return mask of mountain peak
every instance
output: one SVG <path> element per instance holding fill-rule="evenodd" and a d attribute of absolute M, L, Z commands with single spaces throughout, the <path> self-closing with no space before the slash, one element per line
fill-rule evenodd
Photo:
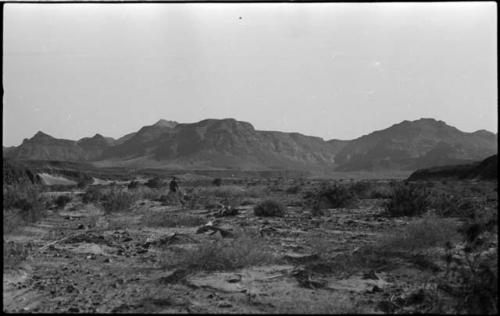
<path fill-rule="evenodd" d="M 52 139 L 53 137 L 41 131 L 39 131 L 31 138 L 34 139 Z"/>
<path fill-rule="evenodd" d="M 161 119 L 152 126 L 160 127 L 163 127 L 174 128 L 178 123 L 174 121 L 170 121 L 163 119 Z"/>

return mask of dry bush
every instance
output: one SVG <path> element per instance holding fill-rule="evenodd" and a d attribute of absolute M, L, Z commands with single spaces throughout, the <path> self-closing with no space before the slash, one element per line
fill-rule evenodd
<path fill-rule="evenodd" d="M 152 212 L 143 216 L 142 220 L 141 220 L 143 224 L 149 227 L 194 227 L 202 225 L 208 221 L 204 217 L 176 212 Z"/>
<path fill-rule="evenodd" d="M 369 198 L 370 196 L 370 192 L 374 184 L 368 181 L 358 181 L 351 185 L 350 185 L 348 189 L 354 193 L 358 198 Z"/>
<path fill-rule="evenodd" d="M 129 209 L 135 201 L 137 201 L 139 197 L 135 194 L 128 192 L 124 190 L 112 188 L 112 189 L 105 192 L 102 198 L 101 204 L 105 212 L 108 213 L 119 211 L 123 211 Z"/>
<path fill-rule="evenodd" d="M 106 189 L 96 186 L 90 186 L 92 187 L 88 187 L 84 194 L 82 196 L 82 202 L 86 204 L 91 203 L 95 203 L 93 204 L 100 202 L 104 195 L 103 193 Z"/>
<path fill-rule="evenodd" d="M 220 178 L 214 178 L 212 182 L 213 185 L 216 186 L 221 186 L 222 182 L 222 179 Z"/>
<path fill-rule="evenodd" d="M 18 243 L 12 242 L 14 241 L 8 242 L 4 241 L 3 246 L 3 258 L 4 270 L 13 268 L 17 267 L 20 263 L 26 259 L 29 254 L 29 249 L 26 245 Z"/>
<path fill-rule="evenodd" d="M 167 185 L 160 177 L 155 177 L 153 178 L 148 180 L 145 184 L 145 186 L 150 187 L 148 188 L 156 189 L 164 187 Z"/>
<path fill-rule="evenodd" d="M 424 214 L 429 209 L 430 203 L 428 196 L 429 196 L 429 191 L 421 185 L 409 183 L 404 183 L 393 187 L 393 193 L 389 199 L 385 204 L 385 215 L 392 217 L 411 216 L 418 216 Z"/>
<path fill-rule="evenodd" d="M 167 268 L 174 266 L 180 266 L 192 271 L 229 271 L 247 267 L 268 264 L 274 262 L 275 258 L 264 241 L 252 234 L 244 232 L 239 232 L 234 239 L 219 239 L 214 241 L 204 240 L 193 249 L 186 250 L 173 256 L 166 256 L 163 262 Z"/>
<path fill-rule="evenodd" d="M 44 205 L 46 201 L 41 194 L 41 189 L 34 185 L 24 183 L 4 186 L 3 191 L 4 222 L 3 224 L 4 232 L 12 232 L 17 228 L 37 221 L 46 215 L 45 214 Z"/>
<path fill-rule="evenodd" d="M 277 201 L 268 199 L 268 200 L 263 201 L 258 204 L 254 207 L 254 215 L 258 216 L 273 217 L 283 217 L 285 214 L 285 209 L 286 209 L 284 205 Z"/>
<path fill-rule="evenodd" d="M 385 199 L 390 198 L 393 193 L 393 191 L 389 184 L 380 184 L 380 183 L 375 186 L 371 188 L 370 194 L 370 198 L 373 199 Z"/>
<path fill-rule="evenodd" d="M 285 189 L 286 193 L 291 194 L 299 194 L 297 193 L 301 192 L 302 187 L 299 185 L 291 185 L 293 186 L 289 186 L 286 190 Z"/>
<path fill-rule="evenodd" d="M 65 195 L 61 195 L 54 199 L 54 201 L 55 205 L 59 208 L 63 208 L 72 200 L 71 196 Z"/>
<path fill-rule="evenodd" d="M 452 242 L 458 239 L 459 237 L 458 229 L 460 225 L 458 222 L 452 219 L 442 218 L 429 214 L 420 219 L 411 222 L 401 230 L 392 233 L 384 238 L 378 246 L 379 247 L 391 252 L 410 252 L 427 249 L 433 247 L 444 247 L 447 242 Z"/>
<path fill-rule="evenodd" d="M 350 207 L 354 205 L 356 201 L 355 193 L 345 186 L 335 184 L 333 185 L 325 185 L 320 188 L 315 192 L 308 192 L 304 195 L 305 205 L 312 205 L 312 208 L 319 216 L 322 212 L 318 210 L 329 208 L 339 208 Z"/>

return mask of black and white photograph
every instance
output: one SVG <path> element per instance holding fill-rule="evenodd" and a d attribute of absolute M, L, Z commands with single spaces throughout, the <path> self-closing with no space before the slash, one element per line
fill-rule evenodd
<path fill-rule="evenodd" d="M 8 1 L 2 4 L 3 278 L 3 313 L 140 314 L 498 314 L 498 88 L 497 3 L 492 1 L 458 2 L 142 2 Z"/>

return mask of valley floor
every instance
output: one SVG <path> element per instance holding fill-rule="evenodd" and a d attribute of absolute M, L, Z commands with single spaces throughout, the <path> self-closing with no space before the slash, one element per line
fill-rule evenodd
<path fill-rule="evenodd" d="M 107 214 L 91 204 L 82 204 L 77 196 L 64 209 L 49 211 L 49 215 L 39 222 L 4 236 L 4 245 L 11 243 L 21 244 L 30 251 L 25 261 L 15 267 L 4 269 L 3 296 L 4 312 L 60 312 L 225 313 L 383 313 L 432 311 L 433 279 L 438 273 L 445 273 L 440 263 L 431 264 L 418 255 L 382 257 L 372 266 L 347 262 L 343 266 L 340 259 L 365 251 L 385 236 L 405 227 L 412 220 L 380 217 L 381 199 L 364 199 L 353 209 L 328 209 L 323 216 L 314 216 L 297 206 L 288 206 L 285 218 L 254 216 L 253 205 L 240 206 L 238 215 L 214 218 L 215 211 L 200 209 L 183 210 L 154 201 L 146 200 L 137 201 L 131 210 Z M 232 240 L 223 233 L 235 233 L 241 230 L 252 231 L 272 253 L 274 259 L 269 262 L 226 271 L 206 271 L 177 264 L 169 264 L 177 254 L 219 240 Z M 168 213 L 195 217 L 221 230 L 198 230 L 205 224 L 189 227 L 160 227 L 146 224 L 143 218 Z M 443 249 L 430 249 L 438 253 Z M 331 261 L 337 264 L 326 267 Z"/>

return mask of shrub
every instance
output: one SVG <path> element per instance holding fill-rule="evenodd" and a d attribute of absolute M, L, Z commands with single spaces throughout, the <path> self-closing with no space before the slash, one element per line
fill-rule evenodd
<path fill-rule="evenodd" d="M 417 216 L 421 215 L 427 211 L 430 205 L 428 197 L 429 193 L 427 189 L 420 185 L 404 183 L 394 187 L 393 192 L 389 200 L 384 204 L 386 215 L 391 217 L 410 216 Z"/>
<path fill-rule="evenodd" d="M 267 264 L 273 262 L 275 258 L 261 239 L 246 233 L 240 233 L 233 239 L 219 239 L 215 241 L 203 240 L 196 248 L 187 250 L 184 252 L 176 255 L 174 260 L 169 256 L 164 258 L 164 262 L 166 266 L 179 265 L 190 270 L 199 271 L 229 271 L 246 267 Z"/>
<path fill-rule="evenodd" d="M 469 198 L 465 198 L 461 196 L 454 195 L 441 193 L 435 193 L 429 195 L 429 207 L 435 210 L 437 214 L 441 216 L 452 217 L 469 217 L 474 216 L 476 210 L 480 208 L 480 203 Z"/>
<path fill-rule="evenodd" d="M 40 188 L 34 185 L 24 183 L 25 184 L 8 185 L 4 187 L 3 192 L 4 222 L 4 231 L 9 232 L 20 226 L 38 221 L 45 215 L 44 208 L 44 199 L 41 195 Z"/>
<path fill-rule="evenodd" d="M 86 204 L 89 203 L 96 203 L 100 202 L 103 197 L 103 189 L 96 186 L 92 186 L 94 187 L 89 187 L 86 191 L 82 196 L 82 202 Z"/>
<path fill-rule="evenodd" d="M 285 207 L 280 203 L 276 201 L 272 200 L 265 200 L 260 203 L 254 207 L 254 213 L 256 216 L 279 217 L 283 217 L 285 214 Z"/>
<path fill-rule="evenodd" d="M 102 200 L 102 205 L 106 213 L 109 213 L 117 211 L 122 211 L 127 209 L 137 200 L 137 196 L 123 190 L 115 189 L 111 189 L 103 195 Z"/>
<path fill-rule="evenodd" d="M 496 210 L 493 212 L 487 212 L 465 224 L 460 230 L 465 241 L 465 247 L 456 248 L 451 244 L 446 248 L 446 252 L 443 259 L 445 259 L 447 272 L 438 278 L 438 288 L 445 292 L 452 297 L 454 313 L 459 314 L 498 314 L 498 251 L 497 246 L 484 242 L 484 235 L 490 232 L 497 230 L 497 225 Z M 497 238 L 496 233 L 494 238 Z"/>
<path fill-rule="evenodd" d="M 137 181 L 132 181 L 128 184 L 127 188 L 130 190 L 137 189 L 139 187 L 140 183 Z"/>
<path fill-rule="evenodd" d="M 300 192 L 301 190 L 301 186 L 299 185 L 293 185 L 295 186 L 291 186 L 286 189 L 286 193 L 291 194 L 296 194 Z"/>
<path fill-rule="evenodd" d="M 71 196 L 65 195 L 59 195 L 54 201 L 57 207 L 59 208 L 63 208 L 72 200 Z"/>
<path fill-rule="evenodd" d="M 3 194 L 3 209 L 20 209 L 24 211 L 33 210 L 40 210 L 43 206 L 43 201 L 40 188 L 34 185 L 26 184 L 18 184 L 14 185 L 8 185 L 4 187 Z"/>
<path fill-rule="evenodd" d="M 4 269 L 9 269 L 14 268 L 20 264 L 20 263 L 26 259 L 29 254 L 29 250 L 25 245 L 13 242 L 14 241 L 6 242 L 4 240 L 3 247 L 3 257 Z"/>
<path fill-rule="evenodd" d="M 378 185 L 372 188 L 370 194 L 370 198 L 375 199 L 385 199 L 390 198 L 393 193 L 393 192 L 390 186 L 389 185 L 379 184 Z"/>
<path fill-rule="evenodd" d="M 432 214 L 428 214 L 422 218 L 415 221 L 411 222 L 402 229 L 391 234 L 382 241 L 380 247 L 381 247 L 390 251 L 403 252 L 422 250 L 438 246 L 445 246 L 446 242 L 451 242 L 457 240 L 459 236 L 458 232 L 459 224 L 456 220 L 452 219 L 440 218 Z"/>
<path fill-rule="evenodd" d="M 305 196 L 306 200 L 310 203 L 312 203 L 313 209 L 336 208 L 349 207 L 353 205 L 356 200 L 355 196 L 352 191 L 344 186 L 335 184 L 331 186 L 323 186 L 318 192 L 310 194 Z"/>
<path fill-rule="evenodd" d="M 155 177 L 153 178 L 148 180 L 145 184 L 147 187 L 152 188 L 161 188 L 165 186 L 167 184 L 159 177 Z"/>
<path fill-rule="evenodd" d="M 214 178 L 212 182 L 213 185 L 216 186 L 221 186 L 222 182 L 222 179 L 220 178 Z"/>
<path fill-rule="evenodd" d="M 361 198 L 365 198 L 370 196 L 368 194 L 372 187 L 371 183 L 367 181 L 359 181 L 355 183 L 351 185 L 350 185 L 349 189 L 357 196 Z"/>
<path fill-rule="evenodd" d="M 81 189 L 85 189 L 86 188 L 93 183 L 93 179 L 91 177 L 85 176 L 84 175 L 77 183 L 77 188 Z"/>

